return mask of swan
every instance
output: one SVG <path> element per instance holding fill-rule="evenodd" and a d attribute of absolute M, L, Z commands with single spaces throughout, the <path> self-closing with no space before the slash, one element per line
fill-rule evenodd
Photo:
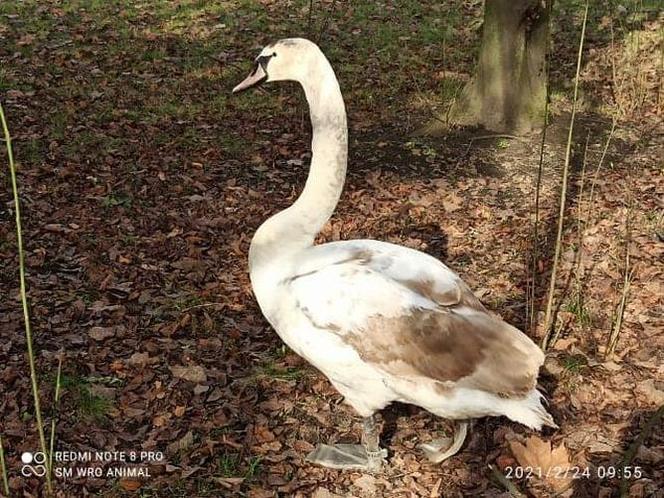
<path fill-rule="evenodd" d="M 432 462 L 440 462 L 458 452 L 466 437 L 469 419 L 502 415 L 534 429 L 556 425 L 542 404 L 543 397 L 536 388 L 536 380 L 545 356 L 527 335 L 488 312 L 459 276 L 435 258 L 413 249 L 374 240 L 353 240 L 314 245 L 314 239 L 334 211 L 342 193 L 346 172 L 348 139 L 345 106 L 335 72 L 318 46 L 307 39 L 289 38 L 268 45 L 258 54 L 251 74 L 233 89 L 233 94 L 265 82 L 292 80 L 302 84 L 309 107 L 313 133 L 310 171 L 303 192 L 291 206 L 267 219 L 256 231 L 249 249 L 250 282 L 263 315 L 281 338 L 294 351 L 322 372 L 363 420 L 362 444 L 319 445 L 306 457 L 311 462 L 332 468 L 377 471 L 386 463 L 387 450 L 379 446 L 379 432 L 373 415 L 394 401 L 417 405 L 440 417 L 457 421 L 452 443 L 437 441 L 420 447 Z"/>

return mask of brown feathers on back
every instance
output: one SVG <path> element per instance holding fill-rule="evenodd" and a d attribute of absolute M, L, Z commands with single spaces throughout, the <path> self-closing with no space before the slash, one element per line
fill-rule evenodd
<path fill-rule="evenodd" d="M 540 349 L 523 333 L 489 313 L 463 282 L 459 281 L 456 288 L 440 292 L 435 289 L 433 282 L 426 280 L 395 280 L 401 285 L 439 305 L 438 310 L 413 309 L 407 314 L 393 318 L 377 316 L 370 318 L 365 329 L 344 333 L 344 340 L 355 348 L 364 360 L 377 364 L 386 371 L 394 375 L 409 377 L 426 377 L 441 383 L 441 389 L 456 387 L 475 388 L 505 397 L 523 397 L 535 387 L 539 368 L 543 362 L 543 355 Z"/>
<path fill-rule="evenodd" d="M 375 317 L 370 320 L 364 330 L 348 332 L 343 339 L 355 348 L 364 360 L 376 364 L 392 375 L 408 377 L 426 377 L 441 383 L 441 388 L 464 387 L 479 389 L 506 397 L 522 397 L 534 388 L 542 354 L 540 350 L 518 330 L 484 313 L 464 315 L 451 311 L 412 310 L 409 315 L 396 318 Z"/>

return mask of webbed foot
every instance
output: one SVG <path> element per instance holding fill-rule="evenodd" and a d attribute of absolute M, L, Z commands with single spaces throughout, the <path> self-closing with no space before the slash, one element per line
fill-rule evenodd
<path fill-rule="evenodd" d="M 344 444 L 329 445 L 319 444 L 307 457 L 307 461 L 329 468 L 349 470 L 362 470 L 370 472 L 378 472 L 386 461 L 387 450 L 379 447 L 379 434 L 372 414 L 363 420 L 362 445 Z"/>
<path fill-rule="evenodd" d="M 419 444 L 419 448 L 424 452 L 426 457 L 433 463 L 439 463 L 458 453 L 464 443 L 467 433 L 469 423 L 466 421 L 458 422 L 453 439 L 448 437 L 441 438 L 428 443 Z"/>
<path fill-rule="evenodd" d="M 307 457 L 307 461 L 329 468 L 347 470 L 362 470 L 370 472 L 375 472 L 379 471 L 386 460 L 387 454 L 387 449 L 380 449 L 377 451 L 367 451 L 364 446 L 360 445 L 346 444 L 339 444 L 333 445 L 319 444 Z"/>

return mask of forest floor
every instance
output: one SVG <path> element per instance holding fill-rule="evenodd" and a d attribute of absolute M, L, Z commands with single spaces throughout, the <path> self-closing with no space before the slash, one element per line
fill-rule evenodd
<path fill-rule="evenodd" d="M 246 264 L 249 241 L 262 220 L 292 202 L 304 183 L 310 151 L 307 109 L 299 88 L 286 83 L 232 97 L 229 90 L 246 75 L 261 46 L 284 36 L 307 35 L 319 42 L 337 71 L 349 114 L 351 150 L 347 185 L 338 209 L 319 241 L 372 237 L 416 248 L 438 257 L 460 274 L 487 306 L 540 342 L 542 330 L 528 325 L 527 294 L 534 281 L 537 308 L 543 310 L 552 261 L 582 2 L 556 1 L 551 93 L 554 119 L 546 134 L 538 243 L 533 243 L 534 198 L 541 136 L 513 137 L 453 128 L 441 138 L 414 137 L 414 132 L 435 115 L 440 118 L 471 73 L 480 35 L 482 2 L 315 2 L 311 18 L 308 1 L 29 1 L 0 3 L 0 97 L 9 121 L 19 170 L 29 297 L 45 420 L 56 418 L 56 448 L 60 451 L 163 451 L 162 462 L 144 462 L 150 478 L 55 477 L 56 496 L 227 497 L 403 497 L 510 496 L 497 474 L 510 477 L 513 493 L 545 497 L 563 490 L 564 496 L 664 496 L 664 424 L 646 427 L 664 404 L 664 197 L 662 111 L 662 19 L 649 2 L 608 3 L 589 18 L 557 298 L 559 339 L 549 348 L 540 381 L 559 429 L 537 434 L 504 418 L 476 420 L 462 452 L 439 466 L 426 461 L 416 444 L 448 433 L 452 426 L 413 406 L 393 406 L 382 412 L 383 444 L 389 449 L 389 464 L 381 475 L 326 470 L 306 463 L 304 457 L 318 442 L 359 440 L 360 423 L 326 379 L 285 347 L 261 316 L 251 291 Z M 24 340 L 11 195 L 8 180 L 0 193 L 0 431 L 7 459 L 11 496 L 45 496 L 44 478 L 21 476 L 21 453 L 39 449 Z M 513 468 L 525 462 L 517 444 L 530 438 L 531 461 L 590 470 L 574 479 L 515 476 Z M 617 316 L 626 274 L 630 283 L 615 354 L 606 356 L 607 341 Z M 59 357 L 62 361 L 62 397 L 55 411 L 54 390 Z M 536 246 L 537 275 L 530 270 Z M 614 475 L 626 465 L 632 475 Z"/>

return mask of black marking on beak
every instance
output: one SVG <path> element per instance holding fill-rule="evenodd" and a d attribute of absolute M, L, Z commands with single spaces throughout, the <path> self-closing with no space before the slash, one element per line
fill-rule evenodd
<path fill-rule="evenodd" d="M 268 77 L 267 67 L 270 59 L 277 56 L 275 52 L 271 55 L 267 56 L 260 56 L 256 58 L 256 63 L 253 70 L 248 77 L 239 84 L 233 88 L 232 93 L 237 93 L 254 86 L 257 86 L 264 82 Z"/>
<path fill-rule="evenodd" d="M 257 57 L 256 61 L 263 69 L 266 74 L 267 74 L 267 68 L 268 64 L 272 57 L 276 57 L 276 53 L 272 53 L 274 54 L 263 56 L 261 56 Z"/>

